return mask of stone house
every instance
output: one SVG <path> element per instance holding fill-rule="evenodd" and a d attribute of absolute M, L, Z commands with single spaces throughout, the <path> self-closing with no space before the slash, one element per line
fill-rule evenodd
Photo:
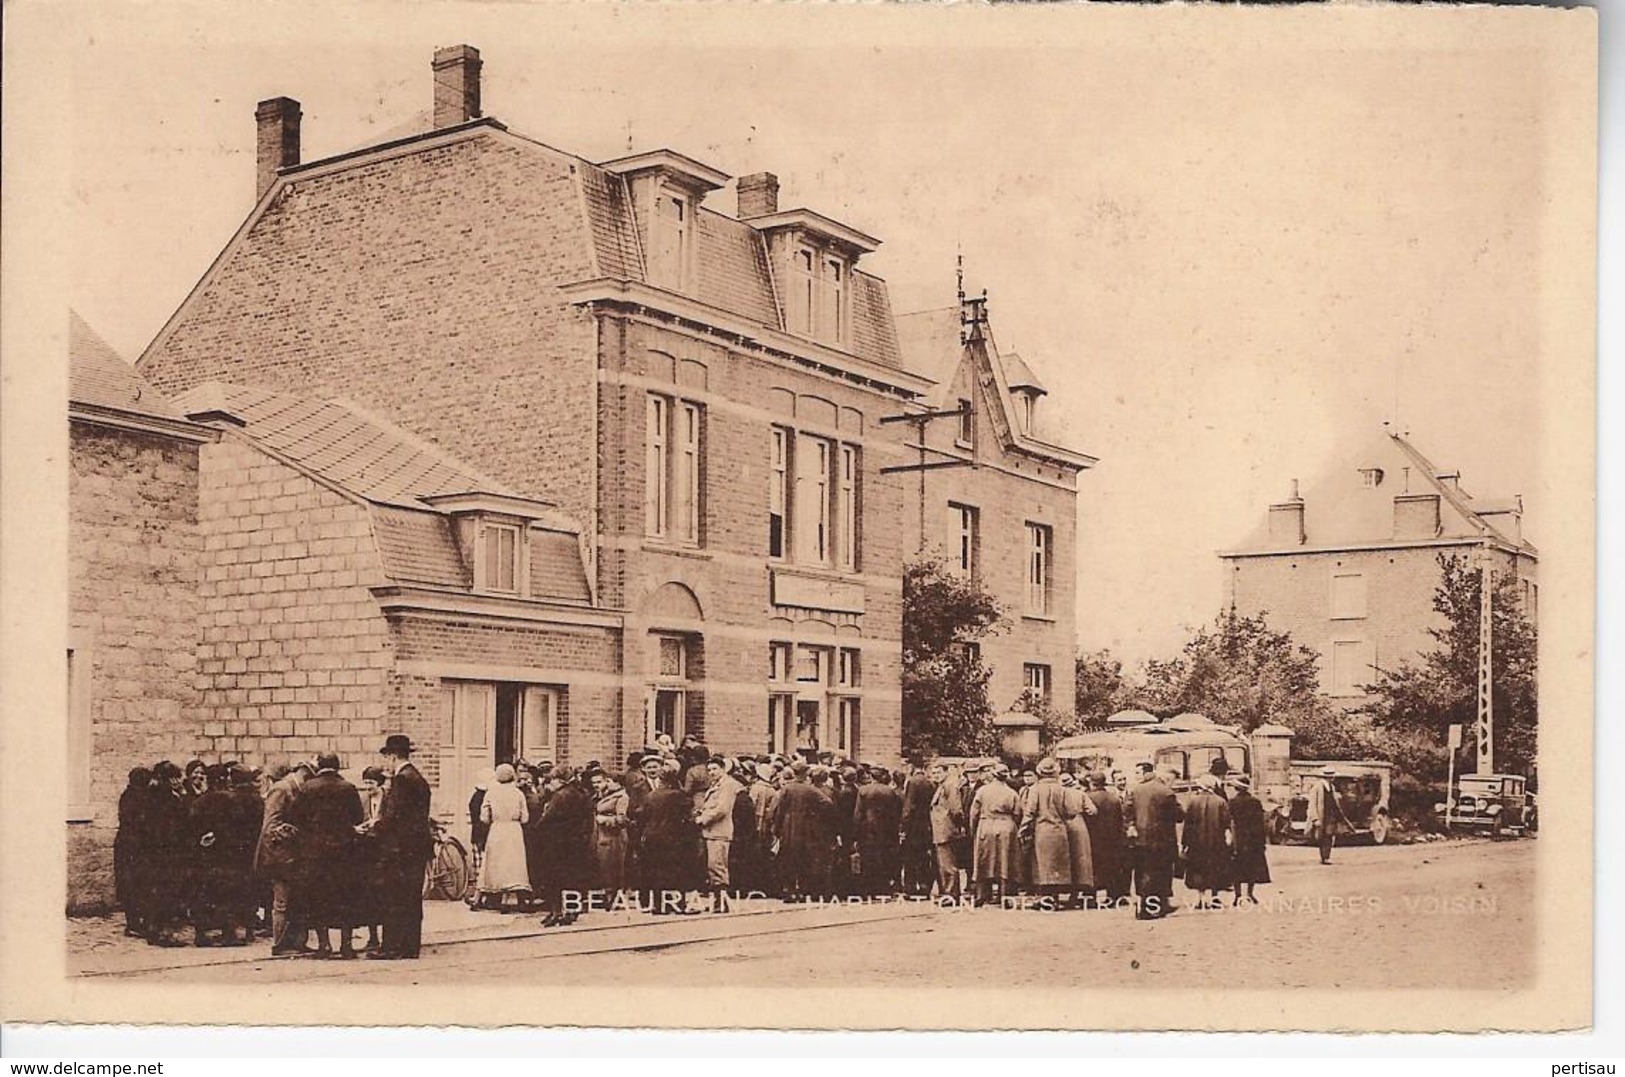
<path fill-rule="evenodd" d="M 406 732 L 418 747 L 418 763 L 439 794 L 438 812 L 459 816 L 479 772 L 504 759 L 608 758 L 616 745 L 609 715 L 618 692 L 619 617 L 594 607 L 577 525 L 549 505 L 520 495 L 438 449 L 353 405 L 213 382 L 199 385 L 177 399 L 190 417 L 220 431 L 200 460 L 199 667 L 203 741 L 212 756 L 278 763 L 332 749 L 352 768 L 370 761 L 386 733 Z"/>
<path fill-rule="evenodd" d="M 1386 431 L 1347 457 L 1344 463 L 1301 494 L 1295 480 L 1289 499 L 1269 507 L 1266 519 L 1241 547 L 1218 554 L 1224 563 L 1228 606 L 1247 615 L 1267 612 L 1270 625 L 1319 653 L 1321 690 L 1347 706 L 1359 705 L 1377 667 L 1389 668 L 1434 646 L 1427 630 L 1440 622 L 1431 602 L 1440 578 L 1439 555 L 1489 556 L 1497 570 L 1518 578 L 1526 610 L 1532 618 L 1538 613 L 1538 551 L 1522 535 L 1522 499 L 1474 499 L 1461 484 L 1459 472 L 1438 468 L 1403 435 Z"/>
<path fill-rule="evenodd" d="M 704 204 L 730 177 L 682 154 L 663 150 L 596 164 L 519 135 L 479 112 L 479 55 L 464 46 L 436 53 L 433 130 L 317 162 L 298 161 L 300 107 L 284 97 L 260 105 L 257 201 L 241 228 L 139 361 L 145 376 L 177 395 L 214 381 L 310 400 L 345 399 L 452 458 L 476 464 L 511 496 L 550 505 L 583 527 L 592 607 L 622 624 L 613 673 L 589 706 L 573 694 L 559 733 L 562 759 L 618 756 L 660 733 L 697 732 L 719 750 L 818 748 L 891 761 L 900 748 L 900 593 L 904 486 L 881 469 L 907 459 L 900 432 L 878 420 L 920 406 L 930 381 L 902 367 L 885 284 L 860 265 L 879 240 L 812 210 L 778 208 L 776 179 L 764 174 L 739 180 L 735 216 Z M 243 672 L 207 667 L 205 691 L 242 691 L 223 679 Z"/>
<path fill-rule="evenodd" d="M 68 344 L 70 370 L 68 416 L 69 609 L 66 820 L 69 912 L 91 912 L 109 907 L 113 902 L 112 845 L 117 826 L 117 806 L 129 769 L 170 759 L 181 765 L 204 748 L 194 640 L 200 605 L 199 453 L 216 434 L 189 421 L 75 315 L 70 316 Z"/>
<path fill-rule="evenodd" d="M 910 547 L 941 559 L 977 581 L 1006 609 L 1005 630 L 980 642 L 982 660 L 991 670 L 988 694 L 997 714 L 1036 702 L 1070 713 L 1075 695 L 1078 475 L 1097 460 L 1054 442 L 1042 404 L 1048 390 L 1020 355 L 999 351 L 982 298 L 955 306 L 899 316 L 897 323 L 905 363 L 934 380 L 926 404 L 943 417 L 923 425 L 923 458 L 930 467 L 906 478 Z"/>

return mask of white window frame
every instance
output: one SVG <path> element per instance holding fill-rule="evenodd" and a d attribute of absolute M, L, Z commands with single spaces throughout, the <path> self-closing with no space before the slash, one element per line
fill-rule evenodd
<path fill-rule="evenodd" d="M 958 402 L 959 416 L 957 422 L 955 445 L 961 448 L 974 448 L 975 442 L 975 419 L 974 408 L 971 400 L 962 398 Z"/>
<path fill-rule="evenodd" d="M 647 395 L 645 441 L 645 537 L 694 546 L 702 544 L 704 481 L 704 408 L 699 403 L 653 392 Z"/>
<path fill-rule="evenodd" d="M 659 696 L 663 693 L 676 694 L 673 728 L 669 732 L 675 742 L 680 742 L 685 733 L 689 695 L 694 686 L 689 679 L 690 663 L 690 650 L 694 642 L 693 637 L 682 632 L 649 632 L 649 641 L 651 665 L 645 701 L 645 731 L 646 743 L 652 744 L 657 734 L 657 710 Z M 674 674 L 662 671 L 662 643 L 672 641 L 678 645 L 678 671 Z"/>
<path fill-rule="evenodd" d="M 958 537 L 957 559 L 960 571 L 973 580 L 979 578 L 979 511 L 977 507 L 957 502 L 949 502 L 952 528 Z"/>
<path fill-rule="evenodd" d="M 843 258 L 826 253 L 820 258 L 817 288 L 817 313 L 813 336 L 826 343 L 840 344 L 846 340 L 846 330 L 850 268 Z"/>
<path fill-rule="evenodd" d="M 693 230 L 694 207 L 691 197 L 662 186 L 655 191 L 651 226 L 649 278 L 651 284 L 682 291 L 687 286 Z M 666 212 L 668 206 L 675 207 L 675 215 Z"/>
<path fill-rule="evenodd" d="M 669 474 L 668 470 L 671 423 L 671 403 L 667 397 L 652 393 L 647 396 L 646 414 L 645 495 L 645 534 L 652 538 L 667 538 L 670 530 L 669 507 Z"/>
<path fill-rule="evenodd" d="M 792 279 L 791 330 L 807 337 L 815 336 L 816 315 L 820 296 L 818 275 L 819 253 L 810 247 L 798 246 L 792 250 L 791 261 Z"/>
<path fill-rule="evenodd" d="M 1051 666 L 1046 663 L 1027 662 L 1023 666 L 1023 674 L 1024 696 L 1031 702 L 1047 706 L 1051 702 L 1053 683 Z"/>
<path fill-rule="evenodd" d="M 1364 573 L 1348 570 L 1341 571 L 1334 569 L 1330 576 L 1328 585 L 1329 619 L 1334 620 L 1360 620 L 1368 617 L 1368 582 Z"/>
<path fill-rule="evenodd" d="M 838 566 L 845 571 L 855 571 L 858 567 L 858 555 L 860 528 L 858 492 L 861 472 L 861 457 L 857 446 L 841 442 L 836 452 L 837 481 L 836 486 L 837 509 L 836 513 L 839 535 L 836 553 Z"/>
<path fill-rule="evenodd" d="M 476 590 L 487 593 L 520 595 L 525 592 L 526 528 L 519 523 L 481 519 L 476 525 L 475 566 Z M 499 538 L 498 561 L 493 560 L 488 544 L 491 537 L 507 535 L 512 545 L 511 556 L 501 559 Z M 501 560 L 506 560 L 512 576 L 511 586 L 501 586 Z"/>
<path fill-rule="evenodd" d="M 769 536 L 768 553 L 771 559 L 784 559 L 789 556 L 792 543 L 790 527 L 791 523 L 792 482 L 791 448 L 792 434 L 788 429 L 776 425 L 771 428 L 770 443 L 768 515 Z M 774 543 L 775 536 L 773 530 L 775 517 L 778 523 L 777 548 Z"/>
<path fill-rule="evenodd" d="M 1050 525 L 1029 521 L 1025 525 L 1027 533 L 1026 548 L 1027 552 L 1026 585 L 1024 591 L 1024 614 L 1029 616 L 1048 617 L 1051 611 L 1051 593 L 1054 575 L 1054 544 L 1053 529 Z"/>
<path fill-rule="evenodd" d="M 794 454 L 795 482 L 795 506 L 792 516 L 795 532 L 792 547 L 796 561 L 805 564 L 828 567 L 833 563 L 833 547 L 831 482 L 835 443 L 831 439 L 808 435 L 798 436 Z"/>
<path fill-rule="evenodd" d="M 702 410 L 698 404 L 688 401 L 679 401 L 674 415 L 678 422 L 677 438 L 673 448 L 674 478 L 672 489 L 674 501 L 672 515 L 678 541 L 698 545 L 700 537 L 702 450 Z"/>

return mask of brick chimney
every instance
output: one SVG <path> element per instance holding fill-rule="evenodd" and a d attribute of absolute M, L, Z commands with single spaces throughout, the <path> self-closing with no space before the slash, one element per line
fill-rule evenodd
<path fill-rule="evenodd" d="M 300 133 L 301 107 L 298 101 L 285 97 L 278 97 L 259 102 L 255 114 L 257 130 L 256 179 L 256 202 L 275 182 L 279 169 L 300 164 Z"/>
<path fill-rule="evenodd" d="M 769 215 L 778 212 L 779 180 L 773 173 L 762 172 L 740 177 L 737 181 L 738 211 L 737 215 L 740 220 Z"/>
<path fill-rule="evenodd" d="M 1268 521 L 1268 532 L 1270 541 L 1285 546 L 1303 545 L 1306 540 L 1304 502 L 1299 493 L 1298 480 L 1292 479 L 1291 496 L 1287 501 L 1269 506 Z"/>
<path fill-rule="evenodd" d="M 480 91 L 480 75 L 482 63 L 477 49 L 468 45 L 457 45 L 437 49 L 433 56 L 434 104 L 433 124 L 436 129 L 457 125 L 481 116 Z"/>

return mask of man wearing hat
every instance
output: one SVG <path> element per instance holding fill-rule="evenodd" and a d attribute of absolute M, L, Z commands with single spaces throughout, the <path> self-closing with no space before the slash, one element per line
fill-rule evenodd
<path fill-rule="evenodd" d="M 865 773 L 866 779 L 857 788 L 854 824 L 854 843 L 861 860 L 864 889 L 870 896 L 891 892 L 897 883 L 902 806 L 901 794 L 890 784 L 889 775 L 883 769 L 870 765 Z"/>
<path fill-rule="evenodd" d="M 1172 911 L 1172 876 L 1174 861 L 1177 854 L 1176 829 L 1182 814 L 1177 798 L 1168 784 L 1156 775 L 1154 765 L 1147 760 L 1136 765 L 1139 781 L 1129 789 L 1125 805 L 1125 816 L 1128 822 L 1128 838 L 1134 850 L 1134 880 L 1137 899 L 1136 919 L 1157 919 Z"/>
<path fill-rule="evenodd" d="M 1307 821 L 1317 836 L 1321 864 L 1330 864 L 1335 835 L 1341 825 L 1353 829 L 1344 813 L 1332 780 L 1336 775 L 1336 770 L 1329 765 L 1320 771 L 1311 788 L 1308 803 Z"/>
<path fill-rule="evenodd" d="M 298 833 L 297 849 L 306 879 L 305 904 L 306 923 L 316 931 L 319 956 L 331 955 L 330 930 L 338 931 L 341 957 L 355 957 L 351 935 L 355 920 L 352 903 L 356 888 L 363 882 L 359 868 L 360 860 L 356 828 L 365 821 L 365 812 L 358 789 L 339 773 L 341 760 L 334 752 L 322 752 L 315 761 L 316 774 L 306 782 L 288 814 Z"/>
<path fill-rule="evenodd" d="M 383 931 L 381 949 L 366 956 L 376 959 L 416 959 L 420 953 L 423 907 L 423 879 L 426 865 L 433 852 L 433 832 L 429 822 L 431 794 L 429 784 L 410 761 L 414 745 L 405 734 L 391 734 L 380 749 L 381 766 L 391 777 L 370 832 L 376 844 L 380 881 L 379 904 Z"/>

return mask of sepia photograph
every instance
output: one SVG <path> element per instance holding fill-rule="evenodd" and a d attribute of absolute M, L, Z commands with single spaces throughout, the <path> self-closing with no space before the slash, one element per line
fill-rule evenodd
<path fill-rule="evenodd" d="M 38 521 L 49 569 L 6 571 L 48 613 L 32 661 L 8 650 L 3 676 L 33 701 L 26 724 L 9 713 L 9 782 L 5 840 L 35 897 L 6 901 L 5 940 L 41 955 L 6 976 L 7 1018 L 151 1022 L 814 1028 L 1378 1030 L 1579 1029 L 1590 1024 L 1597 21 L 1588 11 L 1414 6 L 185 4 L 8 6 L 8 106 L 8 144 L 42 147 L 7 201 L 42 244 L 7 243 L 8 315 L 7 372 L 36 386 L 6 420 L 42 463 L 7 480 L 11 527 Z"/>

